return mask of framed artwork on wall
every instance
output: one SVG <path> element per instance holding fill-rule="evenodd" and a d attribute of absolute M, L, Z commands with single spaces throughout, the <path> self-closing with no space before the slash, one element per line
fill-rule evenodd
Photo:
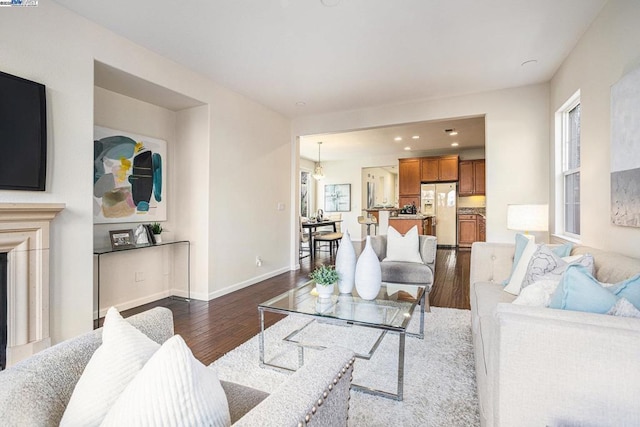
<path fill-rule="evenodd" d="M 351 210 L 350 201 L 350 184 L 329 184 L 325 186 L 325 206 L 324 210 L 327 212 L 348 212 Z"/>
<path fill-rule="evenodd" d="M 166 220 L 167 203 L 165 186 L 166 180 L 166 141 L 154 138 L 106 128 L 94 126 L 93 195 L 94 224 L 107 223 L 120 223 L 162 221 Z"/>
<path fill-rule="evenodd" d="M 640 227 L 640 163 L 640 67 L 623 76 L 611 89 L 611 222 L 616 225 L 634 227 Z"/>

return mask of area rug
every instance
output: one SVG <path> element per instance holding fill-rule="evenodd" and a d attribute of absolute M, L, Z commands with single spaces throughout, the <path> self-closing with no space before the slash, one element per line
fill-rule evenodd
<path fill-rule="evenodd" d="M 469 311 L 433 307 L 431 313 L 425 313 L 425 338 L 406 337 L 405 353 L 404 400 L 400 402 L 352 390 L 349 413 L 349 426 L 475 426 L 480 424 L 476 391 L 474 358 L 472 348 Z M 268 392 L 275 390 L 288 375 L 272 369 L 259 367 L 258 337 L 256 336 L 214 362 L 220 379 L 239 383 Z M 370 360 L 357 359 L 354 369 L 354 383 L 376 388 L 395 393 L 397 381 L 398 335 L 388 332 Z M 297 345 L 281 341 L 287 335 L 308 323 L 310 319 L 299 316 L 289 316 L 267 329 L 265 336 L 265 361 L 279 365 L 295 368 L 298 360 Z M 323 341 L 329 338 L 341 345 L 364 352 L 376 338 L 370 329 L 345 327 L 323 324 L 313 324 L 304 331 L 315 340 Z M 417 315 L 410 324 L 409 331 L 417 331 L 419 323 Z M 302 334 L 295 339 L 305 340 L 310 339 Z M 305 355 L 315 350 L 305 350 Z"/>

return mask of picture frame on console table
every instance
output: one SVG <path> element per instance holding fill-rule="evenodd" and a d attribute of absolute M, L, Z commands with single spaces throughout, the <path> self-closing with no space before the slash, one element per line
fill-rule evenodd
<path fill-rule="evenodd" d="M 113 250 L 125 249 L 135 247 L 135 239 L 134 235 L 133 230 L 129 229 L 122 230 L 109 230 L 111 246 Z"/>

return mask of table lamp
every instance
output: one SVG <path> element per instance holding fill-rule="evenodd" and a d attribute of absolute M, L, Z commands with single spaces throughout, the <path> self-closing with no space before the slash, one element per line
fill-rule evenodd
<path fill-rule="evenodd" d="M 544 204 L 545 205 L 521 205 L 509 204 L 507 212 L 507 228 L 510 230 L 524 231 L 527 238 L 534 239 L 534 236 L 529 235 L 529 231 L 548 231 L 548 205 Z"/>

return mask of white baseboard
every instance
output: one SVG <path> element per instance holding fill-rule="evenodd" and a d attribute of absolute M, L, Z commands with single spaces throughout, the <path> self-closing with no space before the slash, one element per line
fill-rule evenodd
<path fill-rule="evenodd" d="M 283 267 L 283 268 L 258 276 L 252 278 L 248 280 L 226 287 L 226 288 L 209 293 L 208 300 L 211 300 L 222 296 L 227 294 L 247 287 L 257 283 L 276 276 L 283 273 L 290 271 L 290 267 Z"/>
<path fill-rule="evenodd" d="M 120 312 L 126 310 L 146 304 L 155 301 L 168 297 L 173 294 L 168 290 L 160 292 L 151 295 L 147 295 L 141 298 L 124 302 L 119 304 L 115 306 Z M 104 317 L 108 311 L 109 307 L 99 309 L 100 317 Z"/>

